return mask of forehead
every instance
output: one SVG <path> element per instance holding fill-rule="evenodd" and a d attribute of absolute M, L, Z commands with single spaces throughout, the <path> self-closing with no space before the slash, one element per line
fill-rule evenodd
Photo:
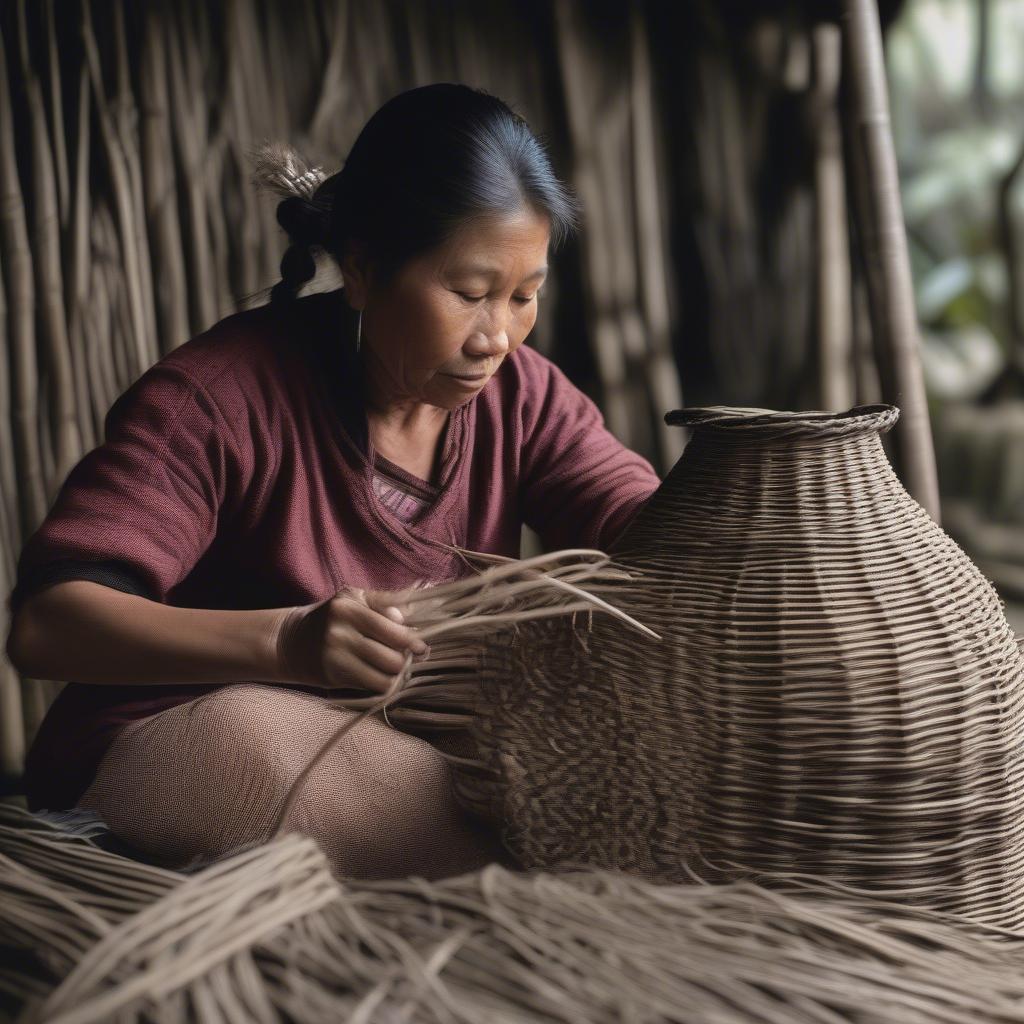
<path fill-rule="evenodd" d="M 548 216 L 527 209 L 510 215 L 481 217 L 465 222 L 443 246 L 440 255 L 443 269 L 455 269 L 472 266 L 478 268 L 493 267 L 497 269 L 511 261 L 533 260 L 535 265 L 543 265 L 550 237 L 550 222 Z"/>

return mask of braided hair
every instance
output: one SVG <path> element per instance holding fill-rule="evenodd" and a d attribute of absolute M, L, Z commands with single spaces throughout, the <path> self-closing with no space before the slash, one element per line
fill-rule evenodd
<path fill-rule="evenodd" d="M 493 95 L 461 84 L 439 83 L 405 91 L 385 103 L 362 128 L 341 170 L 328 177 L 319 167 L 311 167 L 291 147 L 268 143 L 255 153 L 257 183 L 286 195 L 277 207 L 277 218 L 291 242 L 281 261 L 281 280 L 271 291 L 271 302 L 289 302 L 316 273 L 315 253 L 324 250 L 340 262 L 347 243 L 356 238 L 364 245 L 381 280 L 389 280 L 406 262 L 444 242 L 466 221 L 476 217 L 515 214 L 527 207 L 549 218 L 551 243 L 555 248 L 576 230 L 579 208 L 574 192 L 556 177 L 543 145 L 524 119 Z"/>

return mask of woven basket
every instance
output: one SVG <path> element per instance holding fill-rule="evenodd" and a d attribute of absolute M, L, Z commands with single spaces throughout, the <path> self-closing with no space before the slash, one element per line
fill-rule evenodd
<path fill-rule="evenodd" d="M 871 405 L 836 414 L 709 408 L 669 413 L 666 421 L 693 430 L 685 453 L 611 554 L 637 577 L 601 590 L 604 597 L 661 634 L 654 643 L 602 615 L 527 624 L 488 643 L 483 658 L 483 694 L 473 730 L 482 766 L 459 766 L 456 783 L 467 806 L 505 824 L 508 847 L 531 868 L 570 862 L 632 870 L 659 880 L 681 880 L 696 874 L 710 881 L 803 873 L 1001 926 L 1016 927 L 1024 921 L 1024 660 L 992 587 L 962 551 L 906 493 L 886 460 L 879 435 L 896 423 L 896 408 Z"/>

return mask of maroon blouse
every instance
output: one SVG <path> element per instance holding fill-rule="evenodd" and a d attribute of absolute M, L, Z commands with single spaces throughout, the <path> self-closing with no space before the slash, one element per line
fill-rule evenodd
<path fill-rule="evenodd" d="M 373 452 L 358 388 L 350 311 L 340 290 L 304 297 L 283 311 L 267 305 L 231 316 L 169 353 L 140 377 L 112 406 L 105 421 L 105 440 L 72 468 L 49 514 L 21 551 L 16 585 L 9 599 L 12 614 L 29 593 L 63 579 L 90 579 L 175 606 L 229 609 L 282 607 L 320 601 L 347 587 L 397 589 L 420 579 L 438 582 L 465 574 L 464 564 L 437 542 L 518 557 L 522 522 L 529 524 L 548 547 L 607 547 L 660 482 L 650 463 L 621 445 L 605 428 L 599 410 L 550 361 L 525 345 L 513 353 L 473 400 L 453 411 L 446 430 L 437 485 L 418 480 Z M 48 711 L 26 759 L 25 784 L 30 809 L 72 807 L 91 781 L 105 751 L 121 726 L 226 684 L 110 686 L 69 682 Z M 423 506 L 392 508 L 382 490 L 397 484 Z"/>

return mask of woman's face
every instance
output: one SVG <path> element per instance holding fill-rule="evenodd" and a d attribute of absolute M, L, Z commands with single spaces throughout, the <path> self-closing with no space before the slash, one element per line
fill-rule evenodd
<path fill-rule="evenodd" d="M 465 223 L 449 241 L 405 265 L 386 286 L 378 285 L 349 262 L 344 284 L 351 305 L 362 310 L 362 345 L 373 404 L 379 406 L 419 402 L 451 410 L 471 399 L 484 386 L 506 357 L 521 345 L 535 324 L 539 289 L 546 276 L 549 229 L 548 217 L 527 209 L 514 215 L 478 219 Z"/>

